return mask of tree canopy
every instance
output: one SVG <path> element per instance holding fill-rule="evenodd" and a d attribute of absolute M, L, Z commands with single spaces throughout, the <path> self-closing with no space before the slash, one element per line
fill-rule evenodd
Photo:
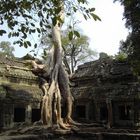
<path fill-rule="evenodd" d="M 7 33 L 9 38 L 10 37 L 17 37 L 17 41 L 14 42 L 18 44 L 21 46 L 28 47 L 32 45 L 28 37 L 34 33 L 38 33 L 38 37 L 39 36 L 45 33 L 46 35 L 47 29 L 52 29 L 52 25 L 55 25 L 57 21 L 63 22 L 58 13 L 62 10 L 62 8 L 59 4 L 58 0 L 17 0 L 19 1 L 12 0 L 4 1 L 6 0 L 1 0 L 0 3 L 0 27 L 1 25 L 0 31 L 0 35 L 2 35 Z M 64 14 L 68 16 L 78 11 L 83 14 L 84 18 L 87 20 L 88 18 L 92 18 L 95 20 L 100 20 L 100 18 L 93 12 L 95 12 L 95 8 L 88 8 L 84 5 L 88 4 L 87 0 L 66 0 L 68 1 L 63 0 L 64 6 Z M 3 28 L 2 24 L 3 25 L 8 28 L 8 32 L 6 29 L 7 28 Z M 35 49 L 37 45 L 38 44 L 34 44 Z"/>
<path fill-rule="evenodd" d="M 80 34 L 80 37 L 78 37 L 74 35 L 73 34 L 73 38 L 70 40 L 69 41 L 68 32 L 65 32 L 62 37 L 62 44 L 64 51 L 64 62 L 67 67 L 67 68 L 69 71 L 69 73 L 73 73 L 75 68 L 80 64 L 81 64 L 88 61 L 93 60 L 96 55 L 96 52 L 90 49 L 89 46 L 89 39 L 85 34 L 84 36 L 81 32 Z"/>

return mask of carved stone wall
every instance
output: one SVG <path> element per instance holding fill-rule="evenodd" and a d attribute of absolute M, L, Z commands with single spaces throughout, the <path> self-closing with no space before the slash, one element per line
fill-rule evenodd
<path fill-rule="evenodd" d="M 17 60 L 12 60 L 8 58 L 0 56 L 0 128 L 4 127 L 4 128 L 8 127 L 13 127 L 20 124 L 29 124 L 39 120 L 40 119 L 40 105 L 42 98 L 43 93 L 42 92 L 40 88 L 39 90 L 38 84 L 38 80 L 36 76 L 32 74 L 32 71 L 27 68 L 24 62 L 25 61 Z M 39 115 L 35 115 L 36 113 L 39 114 Z M 38 117 L 33 117 L 33 116 L 37 116 Z"/>
<path fill-rule="evenodd" d="M 137 76 L 133 74 L 133 69 L 127 61 L 117 61 L 108 57 L 106 58 L 100 59 L 95 61 L 86 63 L 78 67 L 77 71 L 75 73 L 72 78 L 72 80 L 75 84 L 75 86 L 71 90 L 75 99 L 76 105 L 77 106 L 81 104 L 81 102 L 85 101 L 84 104 L 85 106 L 89 105 L 87 109 L 86 107 L 85 113 L 86 111 L 87 116 L 93 116 L 90 118 L 95 118 L 93 119 L 92 119 L 85 117 L 85 121 L 90 121 L 94 122 L 103 123 L 110 127 L 114 126 L 119 127 L 133 127 L 140 126 L 140 122 L 139 124 L 140 118 L 140 112 L 138 108 L 140 107 L 140 84 Z M 76 109 L 75 112 L 76 114 Z"/>

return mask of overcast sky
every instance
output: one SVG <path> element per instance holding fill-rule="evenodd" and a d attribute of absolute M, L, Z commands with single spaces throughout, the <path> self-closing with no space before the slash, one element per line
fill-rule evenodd
<path fill-rule="evenodd" d="M 120 40 L 125 40 L 127 35 L 128 35 L 128 31 L 125 27 L 125 20 L 121 20 L 123 19 L 123 6 L 121 6 L 119 2 L 113 3 L 113 0 L 90 0 L 91 5 L 96 8 L 96 11 L 95 11 L 102 21 L 100 22 L 89 20 L 88 21 L 83 21 L 80 25 L 81 28 L 83 29 L 84 33 L 88 35 L 90 39 L 90 46 L 93 50 L 97 50 L 99 52 L 105 52 L 109 54 L 109 55 L 113 55 L 117 53 L 118 51 Z"/>
<path fill-rule="evenodd" d="M 118 52 L 119 44 L 120 40 L 125 39 L 128 33 L 128 30 L 127 30 L 124 25 L 126 21 L 122 20 L 123 16 L 123 8 L 118 2 L 114 3 L 113 4 L 113 0 L 90 0 L 90 6 L 96 8 L 96 14 L 100 17 L 102 21 L 101 22 L 97 21 L 90 20 L 86 21 L 80 17 L 80 21 L 81 19 L 82 21 L 79 26 L 82 30 L 90 39 L 90 47 L 98 52 L 104 52 L 110 55 L 113 55 L 117 53 Z M 21 57 L 28 53 L 31 49 L 24 49 L 24 47 L 19 48 L 21 47 L 16 46 L 15 50 L 15 56 L 20 57 Z M 9 41 L 12 39 L 7 39 L 7 37 L 3 36 L 5 37 L 0 37 L 1 42 L 2 41 L 5 40 Z"/>

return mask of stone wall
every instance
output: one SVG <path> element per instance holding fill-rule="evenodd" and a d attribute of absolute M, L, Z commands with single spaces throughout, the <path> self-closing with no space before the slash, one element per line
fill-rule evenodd
<path fill-rule="evenodd" d="M 86 100 L 87 101 L 82 104 L 85 106 L 86 110 L 85 109 L 86 114 L 88 114 L 84 119 L 87 121 L 91 121 L 106 124 L 108 125 L 108 127 L 114 126 L 119 127 L 135 127 L 139 126 L 139 121 L 140 115 L 138 107 L 140 106 L 140 84 L 137 76 L 133 74 L 133 69 L 127 61 L 117 61 L 109 58 L 109 57 L 86 63 L 78 67 L 78 68 L 72 78 L 72 80 L 75 84 L 75 86 L 71 90 L 75 99 L 75 105 L 78 106 L 84 101 Z M 93 120 L 88 117 L 87 116 L 91 116 L 91 118 L 95 118 Z M 76 109 L 75 112 L 76 114 Z"/>
<path fill-rule="evenodd" d="M 8 58 L 0 56 L 0 106 L 0 128 L 4 127 L 5 128 L 13 127 L 20 124 L 30 124 L 36 121 L 39 121 L 40 117 L 40 105 L 42 98 L 43 93 L 42 92 L 38 85 L 38 80 L 37 78 L 32 72 L 25 64 L 23 61 L 16 60 L 12 60 Z"/>

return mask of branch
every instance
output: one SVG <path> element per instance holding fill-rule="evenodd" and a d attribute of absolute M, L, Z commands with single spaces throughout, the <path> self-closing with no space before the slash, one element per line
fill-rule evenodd
<path fill-rule="evenodd" d="M 75 58 L 81 51 L 82 53 L 82 47 L 78 50 L 76 50 L 78 51 L 74 53 Z"/>
<path fill-rule="evenodd" d="M 5 69 L 6 68 L 8 70 L 11 68 L 20 69 L 21 70 L 32 71 L 32 69 L 26 68 L 15 66 L 6 65 Z"/>
<path fill-rule="evenodd" d="M 73 60 L 74 60 L 74 68 L 75 68 L 77 64 L 77 59 L 76 61 L 75 56 Z"/>

